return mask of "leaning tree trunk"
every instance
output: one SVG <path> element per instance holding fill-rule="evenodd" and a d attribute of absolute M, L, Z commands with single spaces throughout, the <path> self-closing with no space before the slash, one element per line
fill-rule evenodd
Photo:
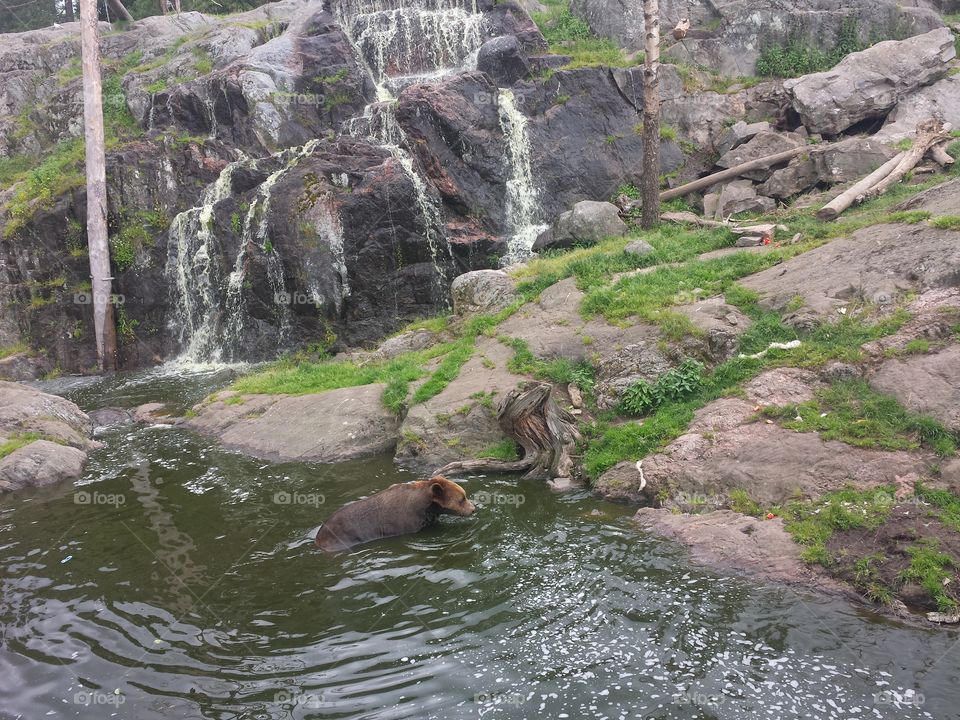
<path fill-rule="evenodd" d="M 643 120 L 643 169 L 641 194 L 643 203 L 641 224 L 646 230 L 660 223 L 660 115 L 661 103 L 659 83 L 660 35 L 659 4 L 658 0 L 643 0 L 645 32 L 645 59 L 643 75 L 643 95 L 644 99 Z"/>
<path fill-rule="evenodd" d="M 523 450 L 523 459 L 516 461 L 502 461 L 485 459 L 453 462 L 436 470 L 435 475 L 457 472 L 526 472 L 525 478 L 542 479 L 570 478 L 573 474 L 574 462 L 572 454 L 581 436 L 576 427 L 576 419 L 554 401 L 551 394 L 551 385 L 543 383 L 529 383 L 508 393 L 501 401 L 498 408 L 498 421 L 506 435 L 520 444 Z"/>

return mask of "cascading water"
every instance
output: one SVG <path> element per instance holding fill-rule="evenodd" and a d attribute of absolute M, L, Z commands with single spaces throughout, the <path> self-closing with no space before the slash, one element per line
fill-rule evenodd
<path fill-rule="evenodd" d="M 262 182 L 251 200 L 245 217 L 237 254 L 230 274 L 225 279 L 214 261 L 220 255 L 218 241 L 213 229 L 215 206 L 231 195 L 233 174 L 239 166 L 255 168 L 259 161 L 246 159 L 229 164 L 204 194 L 202 205 L 179 214 L 171 224 L 167 274 L 176 290 L 171 324 L 181 347 L 180 363 L 211 364 L 235 361 L 242 345 L 246 315 L 244 285 L 253 247 L 258 248 L 264 259 L 267 278 L 274 298 L 286 296 L 282 258 L 269 236 L 269 214 L 273 188 L 283 176 L 314 151 L 320 140 L 312 140 L 301 147 L 285 151 L 279 155 L 283 165 Z M 289 304 L 278 302 L 278 348 L 286 341 L 291 323 Z"/>
<path fill-rule="evenodd" d="M 453 254 L 446 239 L 440 206 L 428 192 L 428 185 L 407 148 L 406 136 L 396 119 L 394 93 L 412 82 L 423 82 L 472 67 L 484 36 L 484 17 L 472 0 L 381 0 L 334 0 L 332 8 L 362 66 L 366 68 L 377 89 L 378 101 L 366 107 L 363 117 L 348 122 L 344 130 L 353 137 L 366 137 L 389 152 L 410 180 L 434 267 L 437 299 L 448 295 L 447 268 L 452 265 Z M 171 226 L 167 273 L 175 292 L 171 324 L 182 349 L 180 363 L 223 363 L 237 360 L 243 344 L 247 313 L 244 286 L 255 247 L 265 263 L 265 273 L 274 297 L 286 295 L 282 260 L 269 235 L 268 221 L 272 189 L 282 176 L 314 150 L 319 140 L 311 140 L 307 145 L 280 154 L 282 166 L 262 183 L 247 208 L 238 252 L 229 273 L 216 262 L 224 254 L 213 227 L 215 206 L 230 195 L 232 172 L 244 162 L 254 167 L 262 161 L 244 159 L 227 167 L 203 195 L 202 204 L 177 216 Z M 341 288 L 340 304 L 349 291 L 340 220 L 333 209 L 326 208 L 327 217 L 315 217 L 316 228 L 329 242 Z M 278 303 L 278 346 L 283 347 L 291 326 L 290 305 Z M 320 303 L 321 295 L 316 279 L 307 278 L 306 283 Z"/>
<path fill-rule="evenodd" d="M 393 99 L 388 84 L 392 80 L 401 82 L 404 77 L 425 78 L 464 67 L 483 42 L 483 15 L 478 10 L 475 0 L 465 3 L 460 0 L 418 0 L 415 5 L 391 0 L 336 0 L 334 12 L 355 51 L 370 73 L 378 89 L 378 100 Z"/>
<path fill-rule="evenodd" d="M 504 265 L 523 260 L 530 256 L 532 247 L 538 236 L 547 226 L 538 222 L 539 216 L 538 194 L 531 169 L 529 136 L 527 130 L 527 118 L 517 107 L 514 93 L 508 89 L 500 89 L 498 95 L 498 111 L 507 155 L 511 169 L 511 176 L 506 185 L 506 196 L 505 217 L 509 237 L 507 253 L 503 259 Z"/>

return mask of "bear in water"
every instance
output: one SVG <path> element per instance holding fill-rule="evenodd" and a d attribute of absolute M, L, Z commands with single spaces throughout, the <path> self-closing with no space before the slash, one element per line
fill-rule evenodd
<path fill-rule="evenodd" d="M 477 507 L 467 499 L 466 494 L 461 486 L 441 476 L 437 476 L 429 480 L 395 484 L 382 491 L 371 496 L 348 504 L 338 510 L 322 525 L 315 538 L 315 545 L 327 552 L 334 552 L 377 539 L 417 532 L 434 522 L 440 514 L 470 516 Z"/>

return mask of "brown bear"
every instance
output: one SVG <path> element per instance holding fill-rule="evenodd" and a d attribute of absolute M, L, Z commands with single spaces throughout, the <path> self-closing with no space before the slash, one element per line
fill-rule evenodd
<path fill-rule="evenodd" d="M 468 500 L 462 487 L 444 477 L 436 476 L 429 480 L 394 484 L 386 489 L 369 497 L 348 504 L 338 510 L 322 525 L 315 538 L 315 545 L 327 552 L 333 552 L 346 549 L 354 545 L 382 538 L 417 532 L 434 522 L 440 514 L 469 516 L 476 510 L 476 506 Z"/>

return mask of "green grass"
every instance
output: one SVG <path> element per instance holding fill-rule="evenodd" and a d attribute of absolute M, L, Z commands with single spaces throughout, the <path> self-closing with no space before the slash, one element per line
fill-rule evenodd
<path fill-rule="evenodd" d="M 960 231 L 960 216 L 952 215 L 947 216 L 943 216 L 930 220 L 931 225 L 939 229 Z"/>
<path fill-rule="evenodd" d="M 0 459 L 4 458 L 19 449 L 41 438 L 40 433 L 31 432 L 11 436 L 7 440 L 0 444 Z"/>
<path fill-rule="evenodd" d="M 960 533 L 960 497 L 948 490 L 938 490 L 926 487 L 922 482 L 916 482 L 915 487 L 915 493 L 918 498 L 933 505 L 936 509 L 934 513 L 943 524 L 956 532 Z"/>
<path fill-rule="evenodd" d="M 864 380 L 842 381 L 817 392 L 814 400 L 800 405 L 781 407 L 768 407 L 763 410 L 764 416 L 775 419 L 785 428 L 801 432 L 818 432 L 824 440 L 836 440 L 858 447 L 888 450 L 916 450 L 922 447 L 935 450 L 939 455 L 947 456 L 954 455 L 957 448 L 958 438 L 937 421 L 909 412 L 893 398 L 877 392 Z"/>
<path fill-rule="evenodd" d="M 952 558 L 946 554 L 938 551 L 936 541 L 922 545 L 906 548 L 910 558 L 910 566 L 900 574 L 899 579 L 903 582 L 914 582 L 922 586 L 936 603 L 939 611 L 946 612 L 956 610 L 958 606 L 957 601 L 948 591 L 950 587 L 949 582 L 954 579 L 955 571 L 955 565 Z"/>
<path fill-rule="evenodd" d="M 534 355 L 525 340 L 504 336 L 500 336 L 498 341 L 514 349 L 514 355 L 507 364 L 508 369 L 513 373 L 530 375 L 541 380 L 548 380 L 556 384 L 563 385 L 575 384 L 583 390 L 589 392 L 593 389 L 595 370 L 588 362 L 575 363 L 567 358 L 558 358 L 549 361 L 541 360 Z"/>
<path fill-rule="evenodd" d="M 25 352 L 28 350 L 28 345 L 23 342 L 20 342 L 2 347 L 0 347 L 0 361 L 13 355 Z"/>
<path fill-rule="evenodd" d="M 477 458 L 487 458 L 505 461 L 513 461 L 519 459 L 519 450 L 517 444 L 511 440 L 505 440 L 501 442 L 486 448 L 477 453 Z"/>
<path fill-rule="evenodd" d="M 931 213 L 927 211 L 901 211 L 890 213 L 886 219 L 890 222 L 896 222 L 908 224 L 917 224 L 931 218 Z"/>
<path fill-rule="evenodd" d="M 883 486 L 870 490 L 862 491 L 846 489 L 828 493 L 816 501 L 797 501 L 789 503 L 779 511 L 785 521 L 785 528 L 797 543 L 804 547 L 802 555 L 805 561 L 830 566 L 836 561 L 827 550 L 826 545 L 835 532 L 864 528 L 877 528 L 887 517 L 894 503 L 893 488 Z"/>
<path fill-rule="evenodd" d="M 624 67 L 636 64 L 627 59 L 623 51 L 614 41 L 596 37 L 587 23 L 572 13 L 567 2 L 563 1 L 546 2 L 547 10 L 533 14 L 533 18 L 547 41 L 551 53 L 571 56 L 571 60 L 564 68 L 571 69 L 582 67 Z"/>
<path fill-rule="evenodd" d="M 7 205 L 10 217 L 4 229 L 4 237 L 12 237 L 25 223 L 33 213 L 36 206 L 49 204 L 53 199 L 84 184 L 83 164 L 84 160 L 84 144 L 82 138 L 60 143 L 48 153 L 40 163 L 31 170 L 13 180 L 22 182 Z"/>
<path fill-rule="evenodd" d="M 770 45 L 762 49 L 756 65 L 757 75 L 788 78 L 824 71 L 833 67 L 849 54 L 867 48 L 859 39 L 858 22 L 856 16 L 842 19 L 837 40 L 833 48 L 828 51 L 821 50 L 810 44 L 810 39 L 795 35 L 788 39 L 785 45 Z"/>

